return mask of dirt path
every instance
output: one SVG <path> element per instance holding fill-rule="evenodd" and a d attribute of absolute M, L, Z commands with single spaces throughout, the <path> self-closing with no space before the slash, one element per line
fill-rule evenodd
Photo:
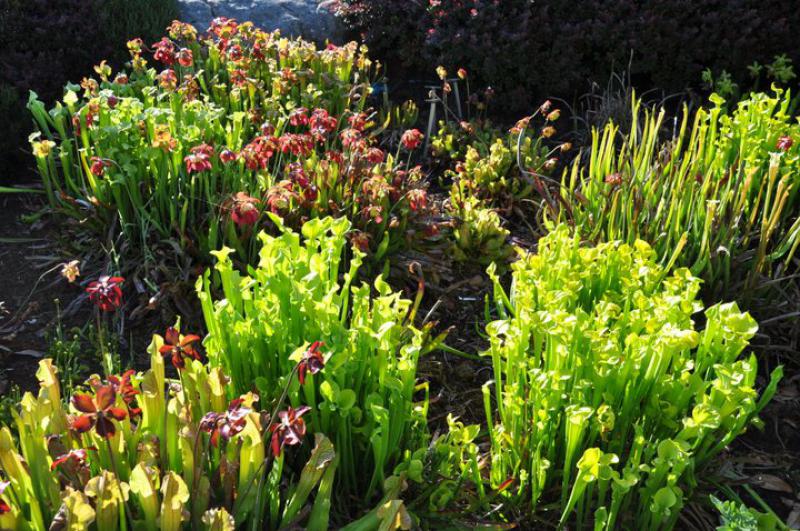
<path fill-rule="evenodd" d="M 26 391 L 36 387 L 35 373 L 39 359 L 47 354 L 48 338 L 54 331 L 58 318 L 58 308 L 63 309 L 81 293 L 78 287 L 68 284 L 60 275 L 57 269 L 43 276 L 46 270 L 55 266 L 57 259 L 55 244 L 49 237 L 53 228 L 42 222 L 25 223 L 22 219 L 41 207 L 36 200 L 22 194 L 0 195 L 0 314 L 0 394 L 5 394 L 10 384 L 16 384 Z M 67 327 L 76 325 L 87 318 L 79 312 L 61 322 Z"/>

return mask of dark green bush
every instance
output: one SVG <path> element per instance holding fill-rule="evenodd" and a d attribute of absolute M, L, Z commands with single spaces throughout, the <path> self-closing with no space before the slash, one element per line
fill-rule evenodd
<path fill-rule="evenodd" d="M 13 180 L 20 172 L 18 167 L 30 160 L 23 150 L 28 148 L 26 138 L 32 127 L 30 116 L 24 106 L 29 89 L 35 91 L 47 102 L 59 97 L 65 82 L 79 82 L 83 77 L 92 74 L 92 67 L 103 57 L 119 67 L 127 59 L 127 53 L 124 44 L 128 38 L 141 37 L 148 44 L 155 40 L 178 15 L 176 0 L 0 0 L 0 114 L 3 118 L 3 130 L 0 134 L 0 181 Z"/>
<path fill-rule="evenodd" d="M 362 35 L 373 49 L 373 56 L 382 57 L 390 64 L 400 63 L 423 72 L 431 72 L 431 65 L 442 64 L 451 71 L 464 66 L 480 84 L 492 85 L 511 110 L 519 110 L 542 97 L 553 95 L 567 97 L 588 91 L 590 81 L 606 82 L 613 69 L 622 70 L 631 62 L 632 82 L 641 88 L 657 87 L 671 93 L 699 85 L 703 68 L 725 69 L 736 78 L 747 78 L 747 65 L 771 60 L 774 55 L 787 52 L 797 62 L 800 51 L 798 33 L 792 29 L 800 26 L 800 12 L 784 0 L 452 0 L 340 0 L 329 3 L 350 27 Z"/>

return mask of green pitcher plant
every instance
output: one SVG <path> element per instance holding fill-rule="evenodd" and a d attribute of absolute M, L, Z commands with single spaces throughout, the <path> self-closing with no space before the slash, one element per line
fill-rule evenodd
<path fill-rule="evenodd" d="M 560 111 L 553 108 L 551 101 L 546 101 L 531 115 L 520 120 L 506 132 L 480 121 L 459 123 L 456 137 L 452 125 L 439 131 L 433 142 L 434 156 L 443 151 L 447 153 L 451 168 L 445 172 L 445 177 L 453 180 L 450 189 L 450 203 L 459 204 L 471 197 L 478 199 L 487 207 L 500 209 L 507 214 L 514 212 L 522 213 L 522 203 L 532 200 L 537 193 L 545 193 L 545 182 L 558 164 L 559 154 L 568 152 L 571 147 L 570 143 L 557 143 L 553 141 L 557 131 L 553 124 L 560 118 Z"/>
<path fill-rule="evenodd" d="M 800 219 L 797 215 L 800 184 L 800 126 L 790 112 L 791 94 L 776 89 L 773 94 L 755 93 L 728 110 L 725 101 L 715 95 L 711 97 L 712 107 L 699 109 L 691 115 L 686 107 L 674 124 L 667 123 L 665 110 L 642 110 L 641 101 L 634 99 L 630 131 L 623 131 L 612 122 L 593 134 L 591 147 L 584 160 L 579 156 L 565 175 L 562 197 L 568 207 L 561 210 L 560 219 L 570 219 L 585 237 L 594 241 L 624 240 L 631 245 L 637 238 L 649 242 L 657 252 L 661 263 L 666 265 L 676 248 L 683 248 L 677 263 L 689 267 L 692 273 L 704 279 L 712 293 L 723 293 L 737 277 L 733 269 L 740 266 L 751 286 L 759 275 L 773 276 L 778 268 L 794 268 L 792 261 L 800 244 Z"/>
<path fill-rule="evenodd" d="M 297 409 L 272 401 L 273 413 L 258 410 L 259 397 L 250 392 L 228 401 L 229 379 L 220 368 L 210 368 L 196 359 L 195 336 L 183 336 L 173 327 L 164 339 L 156 335 L 150 348 L 150 369 L 141 374 L 129 371 L 122 375 L 92 376 L 83 390 L 75 390 L 67 404 L 59 387 L 57 370 L 49 359 L 42 360 L 37 374 L 41 385 L 37 396 L 26 392 L 14 417 L 14 425 L 0 427 L 1 525 L 4 529 L 44 530 L 50 528 L 113 530 L 248 529 L 274 529 L 302 523 L 309 529 L 327 529 L 333 475 L 339 461 L 330 440 L 318 433 L 305 465 L 294 466 L 298 452 L 305 440 L 304 408 Z M 178 380 L 165 377 L 165 356 L 180 370 Z"/>
<path fill-rule="evenodd" d="M 539 241 L 538 254 L 522 253 L 514 264 L 511 288 L 506 290 L 491 266 L 489 270 L 494 282 L 494 309 L 498 317 L 486 326 L 490 346 L 483 354 L 491 361 L 494 379 L 483 387 L 486 419 L 489 425 L 489 483 L 486 490 L 503 501 L 504 508 L 552 518 L 562 527 L 605 529 L 671 529 L 697 483 L 701 468 L 757 420 L 757 415 L 774 394 L 783 369 L 777 368 L 760 396 L 755 387 L 757 367 L 755 355 L 742 356 L 758 325 L 734 303 L 717 304 L 704 309 L 704 328 L 698 328 L 692 317 L 704 308 L 697 298 L 700 282 L 685 267 L 671 271 L 658 264 L 657 252 L 643 241 L 605 243 L 585 248 L 564 224 Z"/>
<path fill-rule="evenodd" d="M 210 364 L 232 375 L 228 392 L 231 397 L 255 388 L 262 397 L 272 400 L 285 385 L 289 386 L 288 401 L 294 407 L 311 407 L 307 419 L 309 433 L 325 433 L 334 444 L 339 459 L 334 500 L 352 509 L 354 500 L 369 501 L 398 466 L 408 460 L 416 449 L 427 447 L 428 387 L 417 380 L 417 367 L 420 357 L 435 347 L 442 337 L 430 338 L 430 324 L 418 330 L 413 323 L 419 296 L 415 302 L 402 298 L 379 276 L 372 286 L 358 282 L 358 272 L 364 255 L 354 248 L 352 259 L 346 263 L 347 234 L 352 225 L 345 217 L 308 220 L 298 235 L 274 216 L 273 221 L 282 228 L 279 236 L 262 233 L 259 263 L 244 275 L 232 265 L 229 247 L 215 252 L 218 262 L 197 284 L 208 333 L 205 344 Z M 217 299 L 212 288 L 217 278 L 224 298 Z M 324 361 L 325 370 L 316 374 L 311 369 Z M 299 363 L 300 378 L 291 378 Z"/>

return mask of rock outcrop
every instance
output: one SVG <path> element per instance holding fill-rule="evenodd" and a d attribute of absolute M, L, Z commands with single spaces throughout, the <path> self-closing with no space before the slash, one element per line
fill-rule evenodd
<path fill-rule="evenodd" d="M 289 36 L 301 36 L 306 39 L 324 43 L 326 39 L 339 44 L 341 40 L 341 31 L 335 17 L 328 10 L 318 8 L 318 0 L 178 0 L 182 20 L 191 23 L 201 30 L 207 28 L 212 19 L 216 17 L 234 18 L 239 21 L 251 21 L 264 30 L 280 29 L 282 34 Z"/>

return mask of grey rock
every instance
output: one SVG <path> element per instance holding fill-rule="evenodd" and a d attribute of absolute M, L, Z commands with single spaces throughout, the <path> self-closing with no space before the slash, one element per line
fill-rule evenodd
<path fill-rule="evenodd" d="M 283 35 L 295 37 L 299 36 L 309 40 L 320 42 L 327 40 L 341 44 L 342 34 L 341 28 L 335 17 L 326 10 L 318 8 L 318 0 L 178 0 L 182 20 L 193 24 L 201 31 L 207 28 L 213 18 L 218 17 L 233 18 L 240 22 L 251 21 L 260 28 L 269 31 L 280 29 Z"/>
<path fill-rule="evenodd" d="M 181 20 L 189 23 L 200 29 L 206 28 L 214 17 L 211 7 L 205 0 L 178 0 Z"/>

